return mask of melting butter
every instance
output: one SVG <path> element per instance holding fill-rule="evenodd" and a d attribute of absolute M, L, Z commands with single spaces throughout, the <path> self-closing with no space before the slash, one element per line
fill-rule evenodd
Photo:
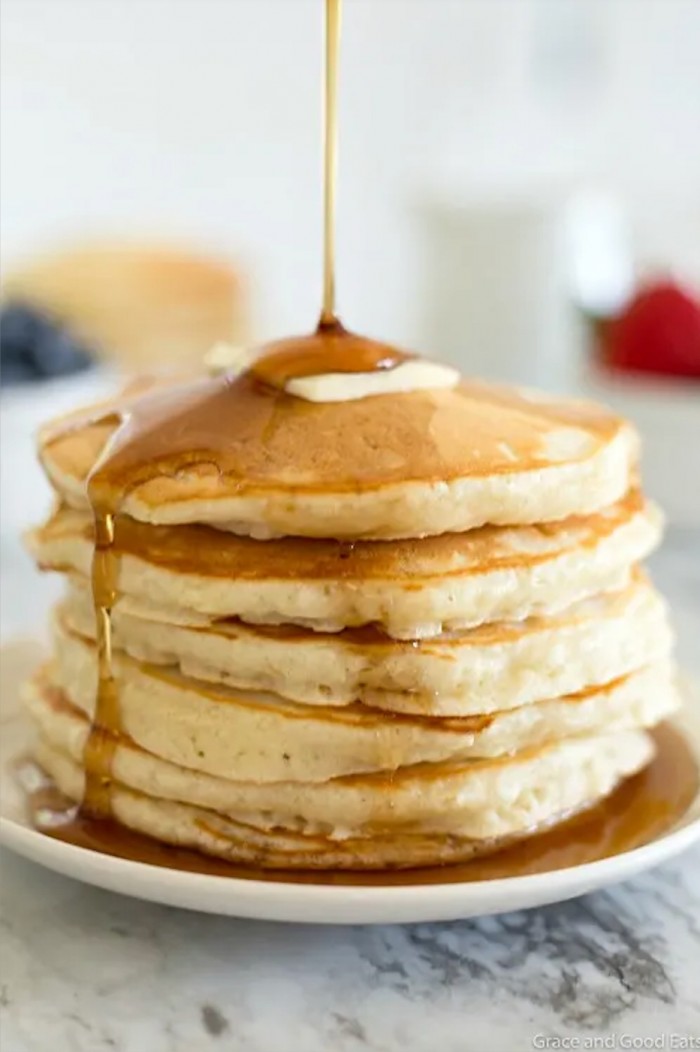
<path fill-rule="evenodd" d="M 459 382 L 460 376 L 457 370 L 445 365 L 423 359 L 411 358 L 389 368 L 380 368 L 369 371 L 347 372 L 325 372 L 288 378 L 282 385 L 285 392 L 303 400 L 318 403 L 333 403 L 356 400 L 379 395 L 455 387 Z M 241 374 L 253 366 L 259 355 L 259 351 L 219 343 L 212 348 L 205 357 L 205 364 L 211 375 L 226 372 L 235 376 Z"/>
<path fill-rule="evenodd" d="M 396 393 L 407 393 L 422 390 L 456 387 L 460 378 L 458 371 L 450 367 L 425 360 L 414 359 L 404 362 L 392 368 L 359 373 L 331 373 L 295 378 L 288 381 L 284 387 L 287 392 L 306 401 L 327 403 L 356 400 L 372 396 Z"/>

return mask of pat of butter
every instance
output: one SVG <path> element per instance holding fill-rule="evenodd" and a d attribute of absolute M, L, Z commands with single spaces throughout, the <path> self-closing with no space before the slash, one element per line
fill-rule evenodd
<path fill-rule="evenodd" d="M 454 387 L 459 383 L 460 375 L 457 370 L 447 366 L 424 360 L 409 360 L 393 368 L 362 373 L 332 373 L 300 377 L 289 380 L 284 387 L 287 393 L 312 402 L 327 403 L 357 400 L 372 396 Z"/>
<path fill-rule="evenodd" d="M 411 359 L 389 369 L 380 369 L 368 372 L 324 373 L 288 379 L 283 388 L 286 392 L 298 398 L 317 403 L 328 403 L 357 400 L 373 396 L 454 387 L 459 383 L 460 376 L 457 370 L 441 364 L 422 359 Z M 211 375 L 226 373 L 238 375 L 251 368 L 260 355 L 259 349 L 238 347 L 220 341 L 204 357 L 205 366 Z"/>
<path fill-rule="evenodd" d="M 216 375 L 223 372 L 242 373 L 252 365 L 257 355 L 254 349 L 232 345 L 224 342 L 218 342 L 204 355 L 204 364 L 209 374 Z"/>

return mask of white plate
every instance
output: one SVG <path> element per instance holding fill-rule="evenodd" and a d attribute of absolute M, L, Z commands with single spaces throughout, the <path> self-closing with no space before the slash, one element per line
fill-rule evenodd
<path fill-rule="evenodd" d="M 700 839 L 700 793 L 678 826 L 653 842 L 620 855 L 576 867 L 546 873 L 479 882 L 377 887 L 314 885 L 248 880 L 171 870 L 89 851 L 45 836 L 27 824 L 20 795 L 9 766 L 26 746 L 27 728 L 17 701 L 18 685 L 37 660 L 38 648 L 34 642 L 3 648 L 0 723 L 0 840 L 14 851 L 57 872 L 109 890 L 158 903 L 217 914 L 269 920 L 320 923 L 386 923 L 457 919 L 527 908 L 568 899 L 636 875 L 676 855 Z M 700 699 L 693 688 L 694 696 L 680 725 L 700 763 Z"/>

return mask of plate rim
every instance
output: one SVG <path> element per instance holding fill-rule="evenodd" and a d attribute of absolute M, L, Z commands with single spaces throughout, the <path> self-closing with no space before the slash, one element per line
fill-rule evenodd
<path fill-rule="evenodd" d="M 0 845 L 45 868 L 82 882 L 134 898 L 201 912 L 252 919 L 327 924 L 414 922 L 456 919 L 522 909 L 564 900 L 634 876 L 681 853 L 700 840 L 700 791 L 678 823 L 655 839 L 624 852 L 592 861 L 545 872 L 474 881 L 448 881 L 428 884 L 368 885 L 301 883 L 279 879 L 263 880 L 186 871 L 106 854 L 48 836 L 0 808 Z M 700 707 L 700 690 L 695 680 L 681 675 L 678 683 L 687 703 L 670 722 L 687 738 L 700 765 Z M 12 689 L 3 697 L 2 730 L 21 721 L 21 708 Z M 9 777 L 12 744 L 0 756 L 0 782 Z M 14 643 L 5 643 L 0 649 L 6 662 Z M 8 675 L 13 688 L 20 674 L 19 669 Z"/>
<path fill-rule="evenodd" d="M 480 881 L 376 886 L 356 885 L 306 884 L 273 880 L 268 881 L 188 872 L 112 856 L 51 838 L 4 816 L 0 816 L 0 842 L 14 852 L 56 873 L 130 897 L 191 910 L 231 916 L 306 923 L 383 923 L 453 919 L 517 910 L 575 897 L 611 883 L 625 880 L 686 850 L 700 840 L 700 816 L 649 843 L 614 856 L 554 871 Z"/>

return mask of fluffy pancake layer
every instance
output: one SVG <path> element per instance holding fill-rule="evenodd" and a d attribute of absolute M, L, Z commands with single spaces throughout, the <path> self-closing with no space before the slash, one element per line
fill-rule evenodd
<path fill-rule="evenodd" d="M 129 457 L 131 472 L 121 508 L 126 515 L 155 524 L 200 522 L 259 537 L 286 535 L 357 538 L 417 537 L 473 529 L 486 524 L 528 524 L 595 512 L 621 498 L 631 485 L 637 454 L 637 437 L 629 425 L 594 404 L 561 401 L 469 382 L 451 390 L 422 391 L 329 404 L 311 404 L 284 394 L 246 375 L 233 382 L 229 377 L 207 378 L 129 394 L 50 423 L 39 435 L 39 454 L 50 481 L 67 502 L 77 508 L 87 507 L 85 480 L 99 456 L 123 422 L 130 434 L 142 435 L 142 458 Z"/>
<path fill-rule="evenodd" d="M 640 729 L 609 734 L 576 737 L 500 758 L 415 766 L 389 776 L 383 773 L 351 776 L 319 784 L 287 781 L 274 783 L 243 782 L 192 771 L 149 754 L 122 735 L 114 755 L 112 800 L 115 818 L 126 826 L 165 841 L 237 861 L 253 862 L 274 868 L 359 868 L 408 867 L 469 858 L 562 818 L 610 792 L 620 780 L 643 767 L 653 756 L 652 740 Z M 89 724 L 85 716 L 41 677 L 27 687 L 27 702 L 39 730 L 35 757 L 68 796 L 80 801 L 84 782 L 82 757 Z"/>
<path fill-rule="evenodd" d="M 266 542 L 237 537 L 203 527 L 148 527 L 123 518 L 116 525 L 116 548 L 120 555 L 118 585 L 121 601 L 128 597 L 134 610 L 167 612 L 166 620 L 184 624 L 195 624 L 233 616 L 252 623 L 305 625 L 322 632 L 367 624 L 379 624 L 392 637 L 407 639 L 430 637 L 445 631 L 500 620 L 514 620 L 559 611 L 588 596 L 624 587 L 632 566 L 657 544 L 661 530 L 660 515 L 633 490 L 625 499 L 592 516 L 576 517 L 554 524 L 499 529 L 488 527 L 475 531 L 415 541 L 357 543 L 351 546 L 331 541 L 313 541 L 290 538 Z M 40 566 L 89 576 L 93 549 L 93 525 L 88 514 L 62 508 L 43 526 L 29 535 L 29 545 Z"/>
<path fill-rule="evenodd" d="M 146 664 L 116 653 L 113 664 L 120 700 L 120 730 L 146 751 L 194 771 L 240 780 L 317 782 L 362 773 L 391 773 L 408 766 L 500 756 L 571 736 L 653 725 L 678 706 L 669 663 L 664 661 L 649 665 L 609 683 L 574 694 L 488 714 L 460 717 L 429 717 L 391 713 L 358 704 L 341 707 L 308 706 L 268 694 L 255 694 L 191 679 L 173 669 Z M 54 625 L 56 654 L 51 676 L 72 704 L 93 718 L 97 682 L 97 655 L 93 643 L 66 630 L 59 622 Z"/>
<path fill-rule="evenodd" d="M 269 692 L 309 705 L 348 705 L 356 700 L 385 710 L 430 715 L 462 716 L 503 710 L 601 685 L 669 655 L 672 639 L 664 603 L 646 579 L 637 574 L 626 589 L 584 600 L 558 615 L 485 625 L 469 630 L 444 634 L 421 642 L 399 642 L 370 627 L 324 635 L 304 628 L 251 626 L 237 620 L 193 627 L 137 616 L 124 603 L 113 613 L 113 645 L 132 657 L 156 665 L 174 665 L 186 676 L 245 690 Z M 62 625 L 83 637 L 94 638 L 94 609 L 88 584 L 76 578 L 60 611 Z"/>

